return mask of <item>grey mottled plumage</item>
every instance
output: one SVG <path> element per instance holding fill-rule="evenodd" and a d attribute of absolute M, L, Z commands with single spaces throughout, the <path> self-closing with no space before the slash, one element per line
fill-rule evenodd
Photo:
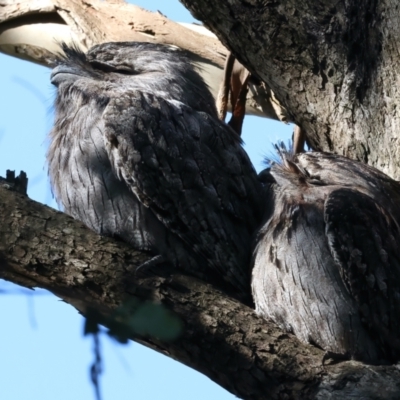
<path fill-rule="evenodd" d="M 315 344 L 328 351 L 373 363 L 397 361 L 400 355 L 400 235 L 399 227 L 400 215 L 400 184 L 373 168 L 337 155 L 312 152 L 290 156 L 282 149 L 283 161 L 262 174 L 269 187 L 266 203 L 268 212 L 263 226 L 259 233 L 254 254 L 254 267 L 252 275 L 252 289 L 257 312 L 294 334 L 303 341 Z"/>
<path fill-rule="evenodd" d="M 66 212 L 101 234 L 121 238 L 139 249 L 160 253 L 175 265 L 204 278 L 223 282 L 227 288 L 241 294 L 249 292 L 250 278 L 248 270 L 252 234 L 259 219 L 259 184 L 254 169 L 237 136 L 229 127 L 218 121 L 213 98 L 202 79 L 181 51 L 165 46 L 146 43 L 106 43 L 94 47 L 86 54 L 64 46 L 66 55 L 52 72 L 52 83 L 57 86 L 56 115 L 48 156 L 49 173 L 55 196 Z"/>

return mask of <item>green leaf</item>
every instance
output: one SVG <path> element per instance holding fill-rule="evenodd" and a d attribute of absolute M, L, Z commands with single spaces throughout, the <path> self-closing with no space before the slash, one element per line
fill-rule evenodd
<path fill-rule="evenodd" d="M 182 331 L 183 325 L 179 318 L 162 305 L 148 302 L 140 306 L 132 316 L 129 321 L 129 324 L 134 331 L 143 336 L 152 336 L 162 340 L 172 340 L 177 338 Z"/>

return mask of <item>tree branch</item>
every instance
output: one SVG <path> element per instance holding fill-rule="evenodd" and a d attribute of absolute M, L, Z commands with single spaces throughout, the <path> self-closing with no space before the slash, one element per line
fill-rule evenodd
<path fill-rule="evenodd" d="M 202 26 L 191 24 L 180 24 L 172 21 L 159 13 L 153 13 L 136 6 L 119 1 L 81 0 L 13 0 L 0 8 L 0 51 L 12 56 L 49 66 L 54 58 L 54 53 L 60 53 L 59 43 L 63 41 L 67 43 L 73 42 L 85 51 L 96 44 L 115 41 L 141 41 L 174 45 L 188 51 L 190 56 L 200 67 L 200 71 L 216 99 L 223 74 L 223 68 L 227 50 L 212 33 Z M 251 84 L 247 100 L 247 113 L 279 120 L 285 120 L 286 112 L 274 98 L 269 87 Z"/>
<path fill-rule="evenodd" d="M 323 366 L 323 352 L 316 348 L 302 344 L 293 336 L 282 332 L 272 324 L 260 319 L 252 309 L 225 295 L 212 286 L 191 277 L 172 272 L 139 279 L 134 273 L 136 267 L 149 259 L 149 255 L 136 251 L 123 243 L 99 236 L 68 216 L 33 201 L 22 195 L 0 187 L 0 277 L 26 287 L 40 287 L 51 291 L 84 314 L 89 310 L 95 310 L 106 318 L 123 302 L 130 298 L 160 302 L 177 314 L 186 325 L 180 338 L 173 342 L 161 342 L 153 338 L 132 338 L 203 373 L 229 391 L 244 399 L 320 398 L 349 394 L 360 397 L 366 390 L 374 398 L 386 391 L 386 398 L 397 398 L 400 381 L 400 372 L 394 367 L 370 367 L 354 362 L 347 362 L 331 366 Z"/>

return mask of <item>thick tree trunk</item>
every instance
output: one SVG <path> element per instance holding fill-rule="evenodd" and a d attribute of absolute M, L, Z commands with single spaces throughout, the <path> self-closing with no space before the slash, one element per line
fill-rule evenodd
<path fill-rule="evenodd" d="M 192 11 L 194 16 L 204 22 L 251 72 L 255 73 L 270 87 L 296 123 L 307 132 L 308 140 L 314 149 L 334 152 L 369 163 L 395 178 L 400 179 L 400 160 L 399 153 L 400 135 L 399 96 L 400 81 L 399 72 L 400 14 L 397 0 L 340 0 L 336 2 L 304 0 L 263 1 L 259 0 L 236 0 L 216 2 L 209 0 L 180 0 Z"/>

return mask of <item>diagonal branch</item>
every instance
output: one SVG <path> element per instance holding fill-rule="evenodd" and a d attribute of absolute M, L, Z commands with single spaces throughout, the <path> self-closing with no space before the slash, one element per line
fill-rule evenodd
<path fill-rule="evenodd" d="M 172 21 L 160 13 L 153 13 L 122 1 L 80 0 L 9 0 L 3 5 L 0 1 L 0 51 L 15 57 L 49 66 L 54 58 L 54 53 L 60 52 L 59 42 L 73 42 L 85 51 L 96 44 L 115 41 L 141 41 L 174 45 L 188 51 L 190 58 L 199 65 L 201 74 L 216 98 L 223 73 L 224 61 L 228 51 L 212 33 L 202 26 L 195 24 L 183 24 Z M 286 113 L 274 99 L 270 89 L 262 85 L 251 85 L 247 100 L 247 113 L 279 120 Z"/>
<path fill-rule="evenodd" d="M 185 322 L 184 332 L 178 340 L 168 343 L 149 338 L 132 338 L 203 373 L 229 391 L 244 399 L 323 398 L 328 394 L 340 396 L 349 393 L 360 396 L 367 391 L 381 395 L 385 390 L 388 398 L 397 398 L 397 388 L 400 384 L 400 373 L 395 367 L 368 367 L 359 363 L 349 362 L 323 367 L 322 361 L 324 354 L 321 350 L 302 344 L 292 335 L 284 334 L 272 324 L 262 320 L 250 308 L 228 297 L 213 287 L 194 278 L 174 273 L 167 273 L 144 278 L 137 278 L 133 272 L 136 266 L 149 259 L 149 255 L 138 252 L 123 243 L 98 236 L 70 217 L 33 201 L 22 195 L 0 187 L 0 277 L 25 287 L 39 287 L 49 290 L 84 314 L 92 308 L 106 318 L 120 303 L 129 298 L 153 300 L 165 304 Z"/>

